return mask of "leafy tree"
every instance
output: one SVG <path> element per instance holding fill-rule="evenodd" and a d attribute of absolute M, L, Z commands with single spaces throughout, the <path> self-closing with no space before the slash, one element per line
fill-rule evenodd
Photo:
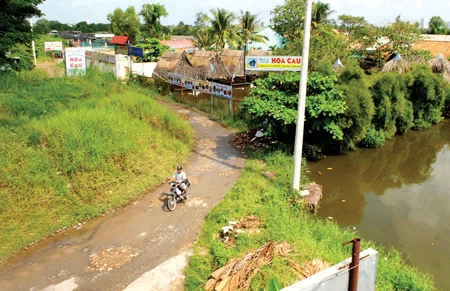
<path fill-rule="evenodd" d="M 443 85 L 443 81 L 442 76 L 434 74 L 428 66 L 423 64 L 419 64 L 414 66 L 412 73 L 414 80 L 412 84 L 409 88 L 409 98 L 413 104 L 414 112 L 414 129 L 422 129 L 430 127 L 433 124 L 437 124 L 443 119 L 442 112 L 448 92 Z"/>
<path fill-rule="evenodd" d="M 312 6 L 312 13 L 311 18 L 312 16 L 311 23 L 313 28 L 317 28 L 318 25 L 325 24 L 329 24 L 334 22 L 335 21 L 329 19 L 330 15 L 336 11 L 330 9 L 330 7 L 328 3 L 323 3 L 319 1 L 318 3 L 314 2 Z"/>
<path fill-rule="evenodd" d="M 238 18 L 240 26 L 238 30 L 238 35 L 240 39 L 239 42 L 239 46 L 244 49 L 246 49 L 246 45 L 249 41 L 264 42 L 267 40 L 267 37 L 255 34 L 255 30 L 260 26 L 261 26 L 261 22 L 258 18 L 258 14 L 253 15 L 248 11 L 244 12 L 241 10 Z"/>
<path fill-rule="evenodd" d="M 346 38 L 349 43 L 356 43 L 364 49 L 368 46 L 371 46 L 376 40 L 377 34 L 372 32 L 375 32 L 374 27 L 367 22 L 364 17 L 358 17 L 347 15 L 340 15 L 338 18 L 340 22 L 339 29 L 340 27 L 341 32 L 345 34 Z"/>
<path fill-rule="evenodd" d="M 197 48 L 202 49 L 208 50 L 212 50 L 215 42 L 213 34 L 211 30 L 204 28 L 197 30 L 196 35 L 196 39 L 194 42 Z"/>
<path fill-rule="evenodd" d="M 389 43 L 382 48 L 379 52 L 391 53 L 396 52 L 409 57 L 412 49 L 412 45 L 417 42 L 420 38 L 421 32 L 419 28 L 419 24 L 416 22 L 413 23 L 401 20 L 399 15 L 395 22 L 381 29 L 382 34 L 389 39 Z"/>
<path fill-rule="evenodd" d="M 107 17 L 108 21 L 110 21 L 111 32 L 117 35 L 124 35 L 129 37 L 137 43 L 140 39 L 140 23 L 139 19 L 136 14 L 134 6 L 130 6 L 124 11 L 119 8 L 115 9 L 113 13 L 108 14 Z"/>
<path fill-rule="evenodd" d="M 19 44 L 27 44 L 31 43 L 32 36 L 30 22 L 27 20 L 33 16 L 40 16 L 42 15 L 41 11 L 36 7 L 44 1 L 42 0 L 0 0 L 0 63 L 6 62 L 6 57 L 11 48 Z"/>
<path fill-rule="evenodd" d="M 347 109 L 345 113 L 345 117 L 342 121 L 344 129 L 344 141 L 341 146 L 342 151 L 355 148 L 366 137 L 369 126 L 370 127 L 375 110 L 368 82 L 363 71 L 356 65 L 349 64 L 344 67 L 339 77 L 338 87 L 343 93 L 343 99 L 347 105 Z"/>
<path fill-rule="evenodd" d="M 155 38 L 144 39 L 144 43 L 137 44 L 136 46 L 143 48 L 143 56 L 142 61 L 147 62 L 156 62 L 161 58 L 164 53 L 165 52 L 170 49 L 170 47 L 166 45 L 161 44 L 160 40 L 159 40 Z"/>
<path fill-rule="evenodd" d="M 242 112 L 247 115 L 250 126 L 264 127 L 265 133 L 278 139 L 291 142 L 295 136 L 295 128 L 297 120 L 298 90 L 299 74 L 294 72 L 286 72 L 282 74 L 270 73 L 266 79 L 256 79 L 255 87 L 251 92 L 251 98 L 246 98 L 241 104 Z M 343 98 L 342 92 L 337 89 L 336 85 L 337 79 L 336 75 L 325 76 L 317 72 L 313 72 L 308 77 L 306 108 L 305 135 L 304 141 L 307 146 L 305 151 L 306 155 L 315 155 L 319 152 L 334 152 L 339 151 L 344 140 L 343 130 L 347 124 L 343 123 L 343 118 L 347 107 Z M 316 148 L 313 153 L 312 148 Z"/>
<path fill-rule="evenodd" d="M 430 20 L 429 23 L 429 27 L 428 32 L 431 34 L 446 34 L 447 30 L 445 22 L 443 21 L 441 17 L 437 16 L 433 16 Z"/>
<path fill-rule="evenodd" d="M 193 31 L 189 25 L 185 24 L 183 23 L 185 22 L 180 21 L 176 27 L 172 30 L 172 34 L 175 35 L 192 35 L 193 33 Z"/>
<path fill-rule="evenodd" d="M 143 17 L 144 23 L 144 29 L 148 32 L 150 37 L 157 37 L 161 35 L 162 31 L 162 26 L 160 22 L 160 18 L 168 16 L 168 12 L 166 10 L 165 6 L 160 4 L 143 4 L 142 9 L 139 14 Z"/>
<path fill-rule="evenodd" d="M 50 21 L 44 18 L 40 18 L 42 19 L 38 19 L 34 25 L 33 28 L 34 33 L 39 34 L 45 34 L 49 33 L 52 29 L 50 25 Z"/>
<path fill-rule="evenodd" d="M 233 23 L 235 16 L 232 12 L 230 12 L 225 9 L 217 8 L 216 10 L 212 9 L 210 10 L 211 16 L 207 16 L 207 20 L 210 24 L 212 33 L 215 37 L 215 45 L 217 49 L 224 49 L 226 41 L 231 39 Z"/>
<path fill-rule="evenodd" d="M 292 40 L 297 39 L 303 35 L 304 15 L 305 17 L 306 0 L 285 0 L 285 4 L 276 6 L 271 12 L 271 24 L 276 32 L 286 37 L 287 39 Z"/>
<path fill-rule="evenodd" d="M 206 27 L 207 14 L 206 16 L 206 14 L 202 12 L 197 12 L 195 20 L 194 25 L 196 29 L 201 29 Z"/>

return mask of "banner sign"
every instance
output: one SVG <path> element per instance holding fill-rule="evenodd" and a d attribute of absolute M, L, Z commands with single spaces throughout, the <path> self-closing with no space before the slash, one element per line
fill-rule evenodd
<path fill-rule="evenodd" d="M 186 88 L 187 89 L 194 90 L 198 92 L 203 93 L 209 94 L 228 99 L 232 99 L 232 86 L 208 81 L 204 80 L 199 80 L 192 78 L 186 77 L 176 74 L 168 73 L 168 83 Z"/>
<path fill-rule="evenodd" d="M 105 53 L 90 51 L 86 51 L 86 58 L 89 59 L 97 60 L 102 62 L 115 63 L 115 57 L 116 56 Z"/>
<path fill-rule="evenodd" d="M 67 76 L 84 75 L 86 72 L 85 51 L 86 50 L 72 49 L 66 49 L 65 52 L 66 68 L 66 72 Z"/>
<path fill-rule="evenodd" d="M 143 52 L 142 48 L 138 47 L 130 46 L 128 46 L 128 55 L 131 56 L 143 57 Z"/>
<path fill-rule="evenodd" d="M 246 56 L 245 61 L 245 66 L 246 70 L 267 71 L 301 71 L 301 64 L 302 60 L 301 56 Z"/>
<path fill-rule="evenodd" d="M 169 73 L 168 74 L 168 82 L 174 85 L 181 86 L 182 86 L 182 76 L 177 74 Z"/>
<path fill-rule="evenodd" d="M 182 83 L 181 85 L 187 89 L 193 90 L 195 89 L 196 81 L 194 78 L 184 77 L 182 79 Z"/>
<path fill-rule="evenodd" d="M 59 51 L 63 50 L 62 42 L 60 41 L 58 42 L 46 42 L 44 43 L 45 51 Z"/>

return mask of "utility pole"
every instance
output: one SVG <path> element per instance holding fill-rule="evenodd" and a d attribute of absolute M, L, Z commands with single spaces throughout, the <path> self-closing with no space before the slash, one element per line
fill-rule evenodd
<path fill-rule="evenodd" d="M 31 33 L 32 37 L 31 46 L 33 58 L 34 65 L 36 68 L 37 63 L 36 58 L 35 45 L 34 41 L 33 28 L 33 21 L 31 17 L 29 20 L 29 21 L 31 29 Z"/>
<path fill-rule="evenodd" d="M 306 102 L 306 94 L 307 84 L 308 68 L 309 52 L 310 40 L 311 20 L 312 4 L 312 0 L 307 0 L 306 9 L 306 15 L 304 23 L 304 34 L 302 54 L 302 65 L 300 78 L 299 91 L 298 109 L 298 114 L 295 139 L 294 160 L 293 183 L 293 189 L 299 191 L 300 189 L 301 161 L 302 163 L 302 152 L 304 129 L 305 110 Z"/>

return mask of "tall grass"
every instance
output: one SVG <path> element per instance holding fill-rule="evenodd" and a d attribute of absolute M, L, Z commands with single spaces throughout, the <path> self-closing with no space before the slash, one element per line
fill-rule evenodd
<path fill-rule="evenodd" d="M 193 145 L 193 135 L 189 124 L 164 108 L 154 101 L 155 95 L 149 91 L 131 91 L 128 86 L 114 80 L 111 75 L 103 75 L 89 70 L 86 77 L 49 79 L 39 71 L 25 72 L 21 75 L 1 75 L 0 81 L 0 261 L 29 244 L 59 229 L 96 216 L 107 211 L 126 204 L 140 195 L 146 190 L 163 182 L 170 174 L 175 164 L 182 162 L 178 158 L 186 159 Z"/>
<path fill-rule="evenodd" d="M 318 219 L 304 209 L 290 189 L 293 159 L 291 155 L 287 155 L 280 151 L 265 153 L 249 158 L 238 182 L 225 197 L 223 201 L 208 215 L 192 257 L 187 268 L 185 286 L 187 290 L 201 290 L 212 272 L 223 266 L 232 259 L 254 250 L 270 241 L 280 242 L 286 241 L 290 244 L 292 251 L 288 258 L 300 264 L 319 258 L 333 265 L 351 256 L 351 247 L 345 247 L 341 244 L 359 236 L 353 230 L 343 229 L 333 222 Z M 376 290 L 434 290 L 434 283 L 430 276 L 421 274 L 415 269 L 405 264 L 400 253 L 394 250 L 387 250 L 369 241 L 362 240 L 361 250 L 371 247 L 379 251 L 376 284 Z M 299 276 L 285 259 L 276 257 L 270 265 L 262 267 L 252 280 L 250 290 L 264 290 L 271 279 L 277 277 L 283 286 L 288 286 L 299 280 Z M 218 239 L 221 228 L 228 225 L 230 221 L 235 221 L 250 215 L 257 215 L 262 221 L 261 232 L 256 234 L 239 234 L 235 239 L 235 247 L 227 247 Z M 274 173 L 276 178 L 272 179 L 267 177 L 266 172 Z"/>

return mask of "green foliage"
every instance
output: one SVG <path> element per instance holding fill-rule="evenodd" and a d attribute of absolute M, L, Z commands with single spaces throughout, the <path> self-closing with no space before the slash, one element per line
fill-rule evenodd
<path fill-rule="evenodd" d="M 283 289 L 282 285 L 280 283 L 276 277 L 269 281 L 267 289 L 269 291 L 278 291 Z"/>
<path fill-rule="evenodd" d="M 193 144 L 192 130 L 186 121 L 181 120 L 153 100 L 156 94 L 148 90 L 130 91 L 129 87 L 119 82 L 111 75 L 100 75 L 89 69 L 86 76 L 74 78 L 49 79 L 38 70 L 24 72 L 19 76 L 12 74 L 2 74 L 0 79 L 0 149 L 3 154 L 0 160 L 0 234 L 3 246 L 0 250 L 0 261 L 29 244 L 63 227 L 67 227 L 128 203 L 140 195 L 143 190 L 153 187 L 168 177 L 174 165 L 181 162 L 189 153 Z"/>
<path fill-rule="evenodd" d="M 421 64 L 415 66 L 412 73 L 414 80 L 412 84 L 409 88 L 409 99 L 411 100 L 414 111 L 414 129 L 420 129 L 427 128 L 433 124 L 436 124 L 442 120 L 442 111 L 446 97 L 447 91 L 444 90 L 442 76 L 437 75 L 432 73 L 431 69 L 428 66 Z"/>
<path fill-rule="evenodd" d="M 18 0 L 14 1 L 1 1 L 0 18 L 0 67 L 5 60 L 10 49 L 19 44 L 31 44 L 31 27 L 28 19 L 34 16 L 41 16 L 41 11 L 36 7 L 44 1 L 42 0 Z"/>
<path fill-rule="evenodd" d="M 161 44 L 160 40 L 159 40 L 155 38 L 151 38 L 149 39 L 145 39 L 145 43 L 141 43 L 136 45 L 137 47 L 141 47 L 143 50 L 143 56 L 142 61 L 145 62 L 157 62 L 162 56 L 170 47 L 166 45 Z"/>
<path fill-rule="evenodd" d="M 412 44 L 416 43 L 420 38 L 421 31 L 417 22 L 410 22 L 401 20 L 399 15 L 394 22 L 388 26 L 382 27 L 380 32 L 389 40 L 389 45 L 386 45 L 379 51 L 385 53 L 400 53 L 405 56 L 410 57 L 412 49 Z"/>
<path fill-rule="evenodd" d="M 432 16 L 429 22 L 429 27 L 428 32 L 431 34 L 446 34 L 448 30 L 447 29 L 446 25 L 442 18 L 439 16 Z"/>
<path fill-rule="evenodd" d="M 339 83 L 338 88 L 343 91 L 344 98 L 347 108 L 343 122 L 346 124 L 344 131 L 344 138 L 345 142 L 341 148 L 343 150 L 352 149 L 366 137 L 366 133 L 369 126 L 371 124 L 375 109 L 375 107 L 369 90 L 367 81 L 363 72 L 359 67 L 353 66 L 348 66 L 343 69 L 341 74 L 339 77 Z"/>
<path fill-rule="evenodd" d="M 412 103 L 407 99 L 408 88 L 412 83 L 412 76 L 409 74 L 403 74 L 396 72 L 391 72 L 386 74 L 381 75 L 372 87 L 371 91 L 375 105 L 376 111 L 372 122 L 375 127 L 375 129 L 386 133 L 388 139 L 395 134 L 400 134 L 404 133 L 412 127 L 413 123 L 413 108 Z"/>
<path fill-rule="evenodd" d="M 162 26 L 160 22 L 160 18 L 168 16 L 168 13 L 164 5 L 156 3 L 157 4 L 143 4 L 141 10 L 139 14 L 143 17 L 144 23 L 143 28 L 146 33 L 149 37 L 154 38 L 159 37 L 162 32 Z"/>
<path fill-rule="evenodd" d="M 130 37 L 135 43 L 138 43 L 140 39 L 140 21 L 136 13 L 134 6 L 130 6 L 124 11 L 120 8 L 115 9 L 113 13 L 108 14 L 107 17 L 108 21 L 110 21 L 111 25 L 111 32 L 117 35 L 122 35 Z"/>
<path fill-rule="evenodd" d="M 210 12 L 212 16 L 207 16 L 207 20 L 211 26 L 211 32 L 215 37 L 215 41 L 216 49 L 224 49 L 226 41 L 231 39 L 230 33 L 232 32 L 232 24 L 235 19 L 235 15 L 231 12 L 225 9 L 218 8 L 216 9 L 211 9 Z"/>
<path fill-rule="evenodd" d="M 284 36 L 291 41 L 296 40 L 294 39 L 302 38 L 303 34 L 304 16 L 305 15 L 306 1 L 304 0 L 286 0 L 284 5 L 278 5 L 270 12 L 272 17 L 270 21 L 273 28 L 279 34 Z"/>

